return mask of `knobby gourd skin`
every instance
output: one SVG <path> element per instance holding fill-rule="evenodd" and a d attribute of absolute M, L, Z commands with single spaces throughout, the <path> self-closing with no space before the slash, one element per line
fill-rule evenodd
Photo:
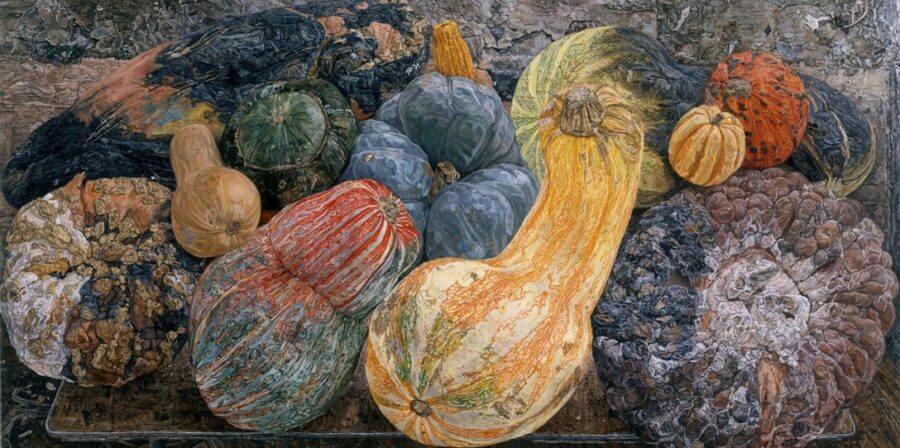
<path fill-rule="evenodd" d="M 174 234 L 180 245 L 193 255 L 205 258 L 219 256 L 242 245 L 255 232 L 261 212 L 260 195 L 254 184 L 240 172 L 224 167 L 212 133 L 208 128 L 200 124 L 193 124 L 176 131 L 171 143 L 170 156 L 174 172 L 178 185 L 173 195 L 171 219 Z"/>
<path fill-rule="evenodd" d="M 12 224 L 4 252 L 7 258 L 0 297 L 0 308 L 12 346 L 21 361 L 38 374 L 77 383 L 82 386 L 103 385 L 119 386 L 139 376 L 151 373 L 173 360 L 187 340 L 188 318 L 194 284 L 202 271 L 202 263 L 181 250 L 175 242 L 168 223 L 170 191 L 162 186 L 142 178 L 119 178 L 84 181 L 85 175 L 78 175 L 67 184 L 25 205 L 17 214 Z"/>
<path fill-rule="evenodd" d="M 895 321 L 892 300 L 899 290 L 890 254 L 882 248 L 884 236 L 856 201 L 837 197 L 795 171 L 774 168 L 762 171 L 744 170 L 715 187 L 686 189 L 645 213 L 624 240 L 609 283 L 593 314 L 595 360 L 609 406 L 648 442 L 659 442 L 661 446 L 772 447 L 801 447 L 829 428 L 844 407 L 857 403 L 875 374 L 885 349 L 884 337 Z"/>
<path fill-rule="evenodd" d="M 370 180 L 346 182 L 288 206 L 257 231 L 244 246 L 226 254 L 211 264 L 197 285 L 191 316 L 191 360 L 195 381 L 210 411 L 238 428 L 281 432 L 304 424 L 324 413 L 347 386 L 356 368 L 365 339 L 368 315 L 402 275 L 414 266 L 421 250 L 421 238 L 398 198 L 387 187 Z"/>
<path fill-rule="evenodd" d="M 496 257 L 481 262 L 451 258 L 433 260 L 419 267 L 401 282 L 372 316 L 366 352 L 366 371 L 369 388 L 382 413 L 400 430 L 420 443 L 447 446 L 477 446 L 497 443 L 533 432 L 550 418 L 568 399 L 580 376 L 582 363 L 589 354 L 591 341 L 589 313 L 603 289 L 616 250 L 627 225 L 636 196 L 643 141 L 642 124 L 616 89 L 578 87 L 567 93 L 566 108 L 558 98 L 551 107 L 558 112 L 542 132 L 542 147 L 547 168 L 545 182 L 535 205 L 509 246 Z"/>

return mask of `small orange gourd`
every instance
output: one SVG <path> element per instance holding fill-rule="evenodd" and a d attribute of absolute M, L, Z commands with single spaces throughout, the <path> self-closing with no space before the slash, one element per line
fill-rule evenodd
<path fill-rule="evenodd" d="M 177 188 L 172 199 L 171 215 L 173 231 L 179 244 L 190 253 L 199 257 L 213 257 L 221 255 L 240 246 L 247 241 L 257 226 L 261 212 L 260 195 L 254 184 L 243 173 L 224 167 L 213 134 L 206 126 L 195 124 L 180 128 L 173 137 L 170 147 L 170 157 L 177 184 Z"/>
<path fill-rule="evenodd" d="M 703 105 L 688 111 L 676 124 L 669 142 L 669 160 L 672 167 L 677 174 L 691 183 L 702 186 L 710 186 L 722 183 L 740 168 L 744 159 L 745 143 L 745 136 L 742 124 L 734 115 L 721 111 L 717 106 Z"/>
<path fill-rule="evenodd" d="M 421 265 L 399 284 L 371 319 L 366 352 L 366 371 L 370 392 L 383 414 L 406 435 L 426 445 L 457 446 L 479 446 L 497 443 L 533 432 L 555 414 L 571 396 L 590 354 L 592 335 L 589 315 L 602 292 L 637 196 L 643 141 L 642 123 L 617 89 L 578 85 L 547 106 L 552 116 L 540 139 L 547 173 L 539 197 L 512 241 L 501 254 L 489 260 L 437 259 Z"/>

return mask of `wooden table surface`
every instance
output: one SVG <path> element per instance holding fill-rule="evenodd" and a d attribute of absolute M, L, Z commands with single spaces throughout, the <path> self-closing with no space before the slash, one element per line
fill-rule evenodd
<path fill-rule="evenodd" d="M 174 364 L 151 376 L 134 381 L 118 389 L 107 387 L 85 388 L 66 383 L 60 388 L 47 421 L 47 429 L 50 435 L 66 440 L 99 441 L 138 439 L 171 440 L 220 438 L 239 439 L 298 439 L 335 441 L 359 439 L 405 444 L 403 435 L 397 432 L 380 413 L 366 388 L 363 370 L 361 366 L 346 393 L 330 408 L 329 412 L 301 429 L 284 433 L 256 433 L 235 429 L 209 412 L 195 387 L 183 352 Z M 582 381 L 571 399 L 558 414 L 536 433 L 523 439 L 525 443 L 583 443 L 640 446 L 640 439 L 628 430 L 622 421 L 611 415 L 593 366 L 589 363 Z M 838 442 L 853 436 L 856 431 L 850 413 L 845 412 L 834 427 L 820 438 L 821 443 Z M 513 444 L 522 445 L 522 439 Z"/>

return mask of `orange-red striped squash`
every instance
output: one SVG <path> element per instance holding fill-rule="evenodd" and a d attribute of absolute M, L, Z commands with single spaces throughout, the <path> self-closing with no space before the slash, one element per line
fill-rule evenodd
<path fill-rule="evenodd" d="M 280 432 L 303 424 L 322 414 L 345 389 L 355 369 L 366 335 L 366 320 L 371 310 L 381 301 L 400 276 L 414 265 L 421 249 L 421 238 L 401 202 L 384 186 L 372 180 L 344 182 L 328 190 L 293 203 L 258 230 L 244 246 L 221 257 L 209 266 L 196 290 L 191 311 L 191 362 L 197 386 L 211 411 L 238 428 Z"/>
<path fill-rule="evenodd" d="M 589 355 L 592 337 L 589 314 L 602 291 L 636 199 L 643 142 L 642 124 L 617 90 L 579 85 L 548 106 L 556 112 L 541 135 L 547 175 L 536 203 L 508 247 L 496 257 L 481 261 L 445 258 L 423 264 L 404 279 L 372 316 L 366 352 L 366 371 L 370 392 L 383 414 L 408 436 L 426 445 L 455 446 L 481 446 L 500 442 L 531 433 L 547 421 L 569 398 L 582 373 L 580 368 Z"/>
<path fill-rule="evenodd" d="M 803 139 L 807 125 L 810 104 L 802 79 L 778 57 L 769 53 L 747 52 L 731 54 L 726 60 L 720 63 L 712 73 L 706 90 L 708 102 L 738 117 L 743 125 L 746 137 L 746 149 L 743 168 L 754 169 L 763 169 L 783 163 L 788 159 Z"/>
<path fill-rule="evenodd" d="M 733 115 L 722 111 L 716 106 L 703 105 L 692 109 L 680 119 L 673 130 L 669 145 L 669 161 L 674 171 L 680 176 L 691 183 L 702 186 L 710 186 L 720 184 L 739 169 L 744 159 L 745 145 L 745 134 L 740 121 Z"/>

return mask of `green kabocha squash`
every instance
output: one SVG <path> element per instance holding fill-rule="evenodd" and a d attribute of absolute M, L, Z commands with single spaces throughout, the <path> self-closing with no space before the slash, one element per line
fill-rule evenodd
<path fill-rule="evenodd" d="M 222 155 L 226 163 L 245 173 L 259 188 L 264 208 L 278 208 L 331 186 L 344 166 L 357 133 L 355 120 L 350 104 L 334 85 L 322 80 L 309 79 L 300 81 L 277 82 L 264 85 L 254 91 L 242 101 L 239 109 L 230 122 Z"/>
<path fill-rule="evenodd" d="M 540 125 L 556 113 L 561 106 L 556 98 L 576 84 L 604 85 L 620 89 L 643 120 L 645 128 L 645 150 L 642 162 L 637 207 L 647 207 L 654 204 L 677 185 L 677 178 L 668 165 L 668 143 L 673 127 L 681 116 L 696 105 L 703 93 L 708 72 L 702 69 L 678 64 L 656 40 L 635 30 L 617 27 L 597 27 L 574 33 L 552 43 L 533 59 L 519 79 L 513 99 L 511 112 L 516 131 L 517 142 L 528 165 L 541 182 L 545 176 L 545 167 L 540 150 Z"/>

